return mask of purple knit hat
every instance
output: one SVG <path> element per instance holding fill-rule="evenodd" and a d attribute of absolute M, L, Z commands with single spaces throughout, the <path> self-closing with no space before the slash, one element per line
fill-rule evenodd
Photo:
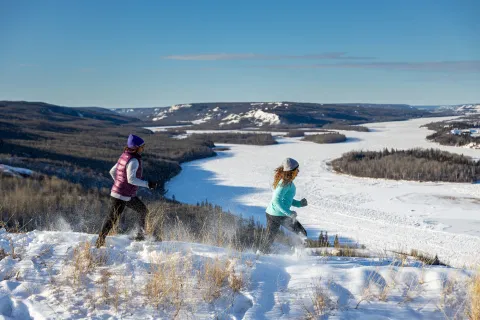
<path fill-rule="evenodd" d="M 130 134 L 128 138 L 127 144 L 128 148 L 132 148 L 131 149 L 139 147 L 144 145 L 145 144 L 144 140 L 137 136 L 132 134 Z"/>

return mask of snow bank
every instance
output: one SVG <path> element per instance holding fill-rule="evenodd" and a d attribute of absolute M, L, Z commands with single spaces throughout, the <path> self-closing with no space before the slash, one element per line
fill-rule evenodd
<path fill-rule="evenodd" d="M 107 237 L 107 247 L 99 249 L 87 247 L 95 241 L 96 235 L 67 232 L 31 232 L 24 234 L 10 234 L 0 230 L 0 247 L 10 255 L 0 260 L 0 313 L 8 319 L 160 319 L 172 319 L 175 315 L 180 319 L 305 319 L 309 313 L 317 315 L 312 302 L 321 296 L 325 302 L 324 315 L 340 319 L 420 319 L 444 319 L 444 313 L 451 317 L 456 313 L 463 314 L 465 287 L 469 274 L 460 270 L 442 267 L 427 267 L 408 259 L 401 261 L 384 258 L 349 258 L 310 256 L 301 251 L 294 254 L 256 255 L 250 252 L 232 252 L 226 249 L 193 243 L 173 242 L 132 242 L 123 236 Z M 213 301 L 207 301 L 208 282 L 198 276 L 214 261 L 230 261 L 228 269 L 243 278 L 240 290 L 234 293 L 226 284 Z M 162 285 L 163 281 L 167 281 L 180 300 L 151 300 L 147 295 L 153 284 Z M 182 285 L 168 282 L 176 278 Z M 163 297 L 170 295 L 169 291 L 161 291 Z M 12 257 L 11 247 L 15 248 L 16 255 Z M 167 273 L 157 273 L 160 267 Z M 189 273 L 179 278 L 186 269 Z"/>
<path fill-rule="evenodd" d="M 191 121 L 192 123 L 197 125 L 200 124 L 210 121 L 212 118 L 212 116 L 207 114 L 205 117 L 197 120 Z"/>

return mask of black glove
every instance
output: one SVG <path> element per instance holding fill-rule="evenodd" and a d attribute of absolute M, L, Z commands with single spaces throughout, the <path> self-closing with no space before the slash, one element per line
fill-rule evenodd
<path fill-rule="evenodd" d="M 158 183 L 154 181 L 148 181 L 148 188 L 153 190 L 154 189 L 157 187 Z"/>
<path fill-rule="evenodd" d="M 308 205 L 307 199 L 304 198 L 300 200 L 302 207 L 304 207 Z"/>

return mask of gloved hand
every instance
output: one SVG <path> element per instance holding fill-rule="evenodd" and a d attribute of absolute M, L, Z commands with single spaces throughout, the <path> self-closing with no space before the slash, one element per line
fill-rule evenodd
<path fill-rule="evenodd" d="M 294 220 L 296 220 L 297 216 L 297 213 L 295 211 L 291 211 L 291 213 L 290 217 Z"/>
<path fill-rule="evenodd" d="M 300 200 L 302 207 L 304 207 L 308 205 L 307 199 L 304 198 Z"/>
<path fill-rule="evenodd" d="M 154 181 L 148 181 L 148 188 L 153 190 L 154 189 L 157 187 L 158 183 Z"/>

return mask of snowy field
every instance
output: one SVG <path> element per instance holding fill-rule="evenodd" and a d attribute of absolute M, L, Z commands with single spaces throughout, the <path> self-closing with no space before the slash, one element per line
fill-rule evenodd
<path fill-rule="evenodd" d="M 83 246 L 94 243 L 96 236 L 81 233 L 36 231 L 23 234 L 10 234 L 0 229 L 0 249 L 9 254 L 0 260 L 0 319 L 250 319 L 447 319 L 463 319 L 465 303 L 465 284 L 469 275 L 466 271 L 444 267 L 424 267 L 418 262 L 407 260 L 402 261 L 383 258 L 349 258 L 312 256 L 304 253 L 272 255 L 256 255 L 251 252 L 240 253 L 221 248 L 198 244 L 177 242 L 132 242 L 125 236 L 107 237 L 107 248 L 96 249 Z M 216 261 L 220 265 L 227 265 L 225 278 L 216 285 L 208 271 Z M 241 279 L 238 291 L 232 289 L 232 274 Z M 148 294 L 156 289 L 160 289 L 155 297 Z"/>
<path fill-rule="evenodd" d="M 385 147 L 391 148 L 434 147 L 479 158 L 480 150 L 443 146 L 425 140 L 430 131 L 419 126 L 430 122 L 444 120 L 447 118 L 434 118 L 396 122 L 367 124 L 372 132 L 345 132 L 349 140 L 344 143 L 323 145 L 286 138 L 279 140 L 279 145 L 267 146 L 227 145 L 232 149 L 220 153 L 218 157 L 184 164 L 182 172 L 167 184 L 168 194 L 183 202 L 192 203 L 207 200 L 244 217 L 253 216 L 265 222 L 265 209 L 271 197 L 270 185 L 274 168 L 286 157 L 292 157 L 300 161 L 300 173 L 296 181 L 297 198 L 307 197 L 310 206 L 298 210 L 299 220 L 304 224 L 311 238 L 316 238 L 321 231 L 328 231 L 329 235 L 338 234 L 346 241 L 358 242 L 380 252 L 385 250 L 406 251 L 417 249 L 438 256 L 442 260 L 456 267 L 472 267 L 480 264 L 480 188 L 478 184 L 437 183 L 427 183 L 360 178 L 336 174 L 327 166 L 327 162 L 334 159 L 351 150 L 379 150 Z"/>

